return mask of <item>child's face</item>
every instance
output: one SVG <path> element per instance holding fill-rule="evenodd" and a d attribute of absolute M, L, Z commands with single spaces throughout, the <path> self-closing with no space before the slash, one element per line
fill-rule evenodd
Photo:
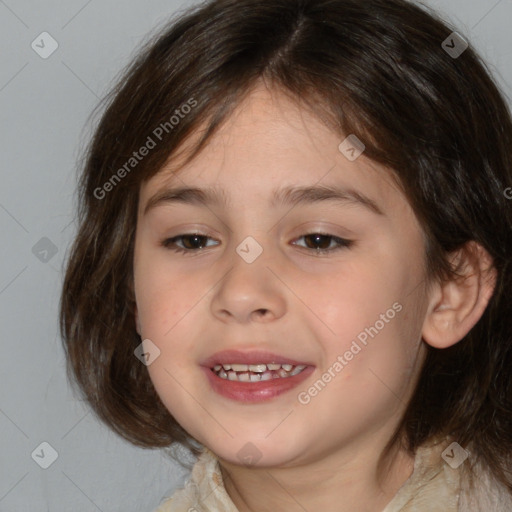
<path fill-rule="evenodd" d="M 390 437 L 409 398 L 424 352 L 420 337 L 428 305 L 424 287 L 423 244 L 420 227 L 405 198 L 381 167 L 372 163 L 363 155 L 350 162 L 338 148 L 343 139 L 282 96 L 272 97 L 263 89 L 256 89 L 200 155 L 173 177 L 168 167 L 141 187 L 134 262 L 138 328 L 143 339 L 150 339 L 162 353 L 147 367 L 157 392 L 172 415 L 191 435 L 226 460 L 238 465 L 247 451 L 246 443 L 252 442 L 262 455 L 259 465 L 291 465 L 326 457 L 348 447 L 370 455 Z M 264 350 L 314 367 L 308 377 L 286 392 L 259 402 L 230 398 L 214 390 L 202 364 L 209 357 L 228 348 L 241 351 Z M 331 200 L 271 205 L 273 191 L 289 187 L 328 186 L 349 188 L 372 199 L 382 211 L 381 215 L 359 202 Z M 226 197 L 227 205 L 162 201 L 144 214 L 146 203 L 157 192 L 172 185 L 178 187 L 217 188 Z M 160 245 L 163 240 L 186 233 L 199 233 L 210 238 L 180 238 L 175 243 L 190 250 L 186 255 Z M 337 248 L 335 238 L 306 236 L 317 232 L 353 241 L 352 245 L 318 256 L 315 248 Z M 221 383 L 229 391 L 229 380 Z M 258 257 L 256 242 L 263 251 Z"/>

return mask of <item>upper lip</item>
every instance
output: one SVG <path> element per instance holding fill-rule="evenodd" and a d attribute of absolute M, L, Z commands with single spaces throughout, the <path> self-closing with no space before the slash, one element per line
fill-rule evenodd
<path fill-rule="evenodd" d="M 210 368 L 214 367 L 216 365 L 228 364 L 232 363 L 237 364 L 252 364 L 254 365 L 260 363 L 267 364 L 271 363 L 278 364 L 302 365 L 311 366 L 308 362 L 302 362 L 277 354 L 266 351 L 257 350 L 245 351 L 231 349 L 229 350 L 224 350 L 216 353 L 204 360 L 200 365 Z"/>

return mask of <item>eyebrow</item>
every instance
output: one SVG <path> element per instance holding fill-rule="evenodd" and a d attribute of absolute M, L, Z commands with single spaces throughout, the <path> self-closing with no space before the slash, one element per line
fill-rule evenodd
<path fill-rule="evenodd" d="M 287 205 L 294 206 L 302 204 L 306 205 L 328 201 L 333 201 L 344 204 L 352 204 L 361 206 L 378 215 L 385 216 L 384 212 L 375 201 L 355 189 L 345 187 L 317 185 L 318 186 L 287 187 L 273 191 L 270 207 L 275 207 L 279 205 Z M 147 201 L 143 215 L 147 215 L 148 211 L 159 205 L 177 203 L 204 206 L 229 206 L 229 200 L 224 190 L 213 188 L 181 187 L 164 189 L 156 193 Z"/>

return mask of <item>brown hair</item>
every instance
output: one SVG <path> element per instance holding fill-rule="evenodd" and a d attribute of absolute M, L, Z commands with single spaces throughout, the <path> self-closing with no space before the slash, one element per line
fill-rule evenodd
<path fill-rule="evenodd" d="M 512 185 L 512 125 L 510 112 L 489 71 L 470 46 L 455 59 L 441 45 L 453 30 L 433 12 L 403 0 L 219 0 L 206 2 L 182 14 L 145 46 L 106 99 L 105 109 L 88 150 L 79 185 L 79 229 L 69 256 L 61 303 L 60 322 L 70 375 L 100 418 L 127 440 L 144 447 L 161 447 L 179 443 L 199 454 L 193 440 L 169 414 L 157 395 L 145 367 L 133 354 L 141 341 L 134 326 L 133 249 L 140 184 L 155 175 L 183 141 L 207 121 L 207 128 L 187 160 L 194 157 L 259 79 L 309 106 L 324 122 L 341 134 L 354 134 L 366 144 L 365 156 L 393 170 L 423 228 L 427 242 L 426 259 L 428 279 L 450 279 L 456 275 L 446 256 L 474 239 L 491 254 L 497 273 L 497 285 L 484 315 L 462 341 L 443 351 L 430 347 L 415 392 L 397 431 L 404 436 L 411 451 L 434 436 L 452 434 L 463 447 L 471 441 L 473 454 L 512 490 L 507 470 L 512 449 L 512 357 L 512 212 L 504 191 Z M 159 141 L 143 159 L 125 164 L 160 126 Z M 195 106 L 175 124 L 168 120 L 187 103 Z"/>

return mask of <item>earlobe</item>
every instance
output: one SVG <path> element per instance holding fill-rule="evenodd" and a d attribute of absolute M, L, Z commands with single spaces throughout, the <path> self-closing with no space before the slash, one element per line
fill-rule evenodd
<path fill-rule="evenodd" d="M 423 326 L 422 336 L 424 341 L 435 348 L 447 348 L 459 342 L 474 326 L 482 316 L 494 291 L 497 273 L 489 253 L 480 245 L 472 241 L 455 253 L 452 261 L 461 277 L 442 283 L 436 284 L 432 291 L 429 306 Z"/>

